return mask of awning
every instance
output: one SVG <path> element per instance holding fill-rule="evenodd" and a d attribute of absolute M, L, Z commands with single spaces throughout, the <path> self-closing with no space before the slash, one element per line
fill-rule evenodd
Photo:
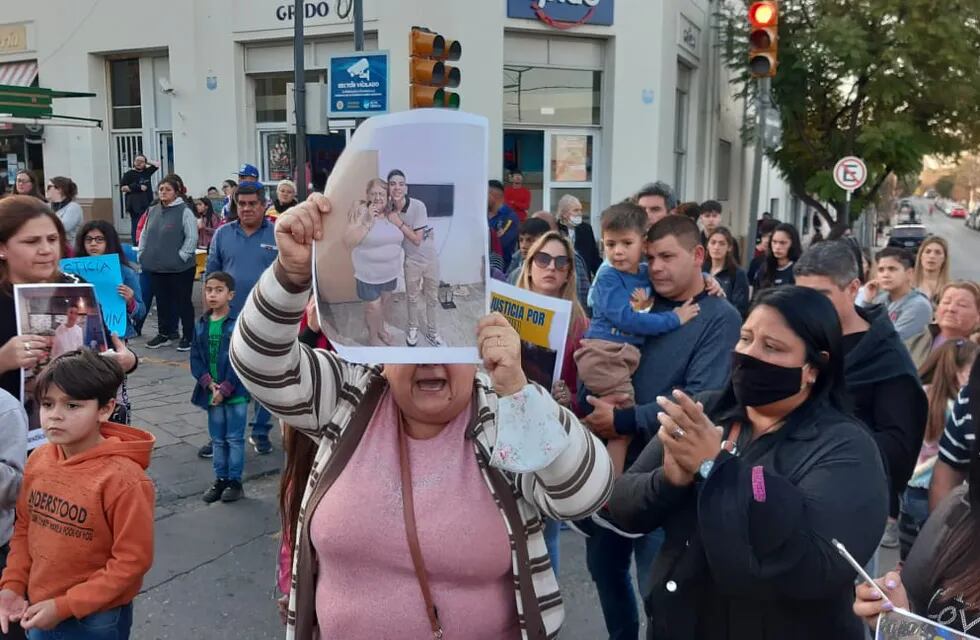
<path fill-rule="evenodd" d="M 34 81 L 38 73 L 38 65 L 36 61 L 23 61 L 21 62 L 16 62 L 0 64 L 0 85 L 16 86 L 23 87 L 30 87 Z"/>

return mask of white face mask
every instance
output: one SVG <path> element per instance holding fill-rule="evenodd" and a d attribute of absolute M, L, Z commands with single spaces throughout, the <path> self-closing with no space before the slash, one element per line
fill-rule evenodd
<path fill-rule="evenodd" d="M 571 226 L 576 226 L 580 225 L 583 221 L 583 216 L 578 215 L 576 216 L 570 216 L 568 219 L 568 224 Z"/>

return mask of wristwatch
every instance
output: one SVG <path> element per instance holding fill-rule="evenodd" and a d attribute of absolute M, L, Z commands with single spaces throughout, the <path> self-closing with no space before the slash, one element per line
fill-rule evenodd
<path fill-rule="evenodd" d="M 702 461 L 699 467 L 697 474 L 701 480 L 706 480 L 710 474 L 713 468 L 715 461 L 711 458 L 707 458 Z"/>

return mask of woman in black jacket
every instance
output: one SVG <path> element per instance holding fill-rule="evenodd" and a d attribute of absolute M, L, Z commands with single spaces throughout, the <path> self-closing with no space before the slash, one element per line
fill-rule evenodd
<path fill-rule="evenodd" d="M 706 248 L 710 265 L 710 273 L 718 282 L 728 300 L 739 312 L 743 318 L 747 315 L 749 303 L 749 282 L 745 270 L 739 267 L 735 258 L 736 242 L 730 231 L 724 227 L 718 227 L 707 239 Z"/>
<path fill-rule="evenodd" d="M 695 400 L 675 391 L 673 401 L 661 397 L 660 431 L 631 469 L 617 481 L 609 506 L 614 521 L 627 531 L 645 533 L 663 527 L 666 540 L 652 568 L 651 592 L 644 594 L 649 614 L 648 640 L 863 639 L 863 627 L 851 610 L 855 572 L 830 544 L 832 537 L 841 541 L 862 564 L 870 559 L 883 533 L 889 504 L 884 472 L 875 443 L 860 424 L 846 413 L 840 324 L 829 300 L 815 291 L 789 285 L 762 293 L 746 321 L 734 353 L 731 379 L 728 387 Z"/>

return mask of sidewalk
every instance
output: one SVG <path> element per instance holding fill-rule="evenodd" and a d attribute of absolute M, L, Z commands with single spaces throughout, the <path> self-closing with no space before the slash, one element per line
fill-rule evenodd
<path fill-rule="evenodd" d="M 208 442 L 206 412 L 192 405 L 190 398 L 195 383 L 189 371 L 188 354 L 176 351 L 175 345 L 154 350 L 147 350 L 144 344 L 158 332 L 155 306 L 143 329 L 143 336 L 130 340 L 130 345 L 140 358 L 139 367 L 126 379 L 133 412 L 130 421 L 132 425 L 150 431 L 157 439 L 148 474 L 156 483 L 158 517 L 169 512 L 168 505 L 179 499 L 202 494 L 213 480 L 211 461 L 197 457 L 197 450 Z M 274 448 L 272 453 L 260 456 L 246 443 L 245 481 L 278 472 L 282 465 L 281 435 L 276 424 L 270 434 Z M 195 307 L 200 305 L 199 283 L 195 288 Z"/>

